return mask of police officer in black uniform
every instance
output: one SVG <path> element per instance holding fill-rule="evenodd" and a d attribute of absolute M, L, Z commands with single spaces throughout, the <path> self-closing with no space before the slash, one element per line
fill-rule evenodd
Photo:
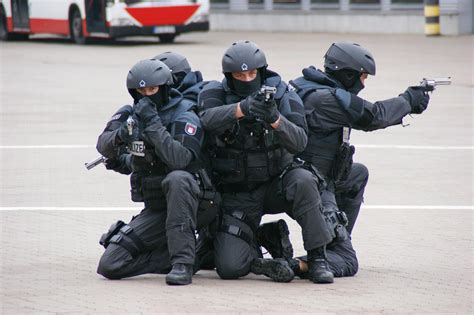
<path fill-rule="evenodd" d="M 364 82 L 368 75 L 375 75 L 376 71 L 375 61 L 371 53 L 357 44 L 346 42 L 333 43 L 325 55 L 324 72 L 311 66 L 302 70 L 303 76 L 291 81 L 290 85 L 298 94 L 304 103 L 309 132 L 308 137 L 308 146 L 298 157 L 312 164 L 323 174 L 327 183 L 327 189 L 322 190 L 321 195 L 323 208 L 334 239 L 328 247 L 328 258 L 331 269 L 336 276 L 347 276 L 357 273 L 357 258 L 350 242 L 350 237 L 363 200 L 363 195 L 368 179 L 368 170 L 364 165 L 352 162 L 352 156 L 355 149 L 349 142 L 351 128 L 366 131 L 371 131 L 401 124 L 403 117 L 409 114 L 420 114 L 428 107 L 429 97 L 426 89 L 420 86 L 412 86 L 397 97 L 373 103 L 356 96 L 364 87 Z"/>
<path fill-rule="evenodd" d="M 276 281 L 286 282 L 292 280 L 293 274 L 288 272 L 286 261 L 261 259 L 259 251 L 255 244 L 255 232 L 264 213 L 280 213 L 285 211 L 297 221 L 302 228 L 304 244 L 309 256 L 311 281 L 321 283 L 333 282 L 333 275 L 328 269 L 325 258 L 325 246 L 332 239 L 321 212 L 318 188 L 319 180 L 312 168 L 301 161 L 293 162 L 293 154 L 300 152 L 305 148 L 307 141 L 306 128 L 303 107 L 299 98 L 294 92 L 288 91 L 287 86 L 276 72 L 268 70 L 265 55 L 252 41 L 238 41 L 228 48 L 222 59 L 222 67 L 225 77 L 222 82 L 211 81 L 199 95 L 198 103 L 202 125 L 208 136 L 207 147 L 213 172 L 217 176 L 218 188 L 222 194 L 222 204 L 223 218 L 214 242 L 216 271 L 222 279 L 234 279 L 252 272 L 269 276 Z M 275 88 L 275 94 L 260 91 L 263 85 Z"/>
<path fill-rule="evenodd" d="M 167 65 L 171 69 L 173 78 L 173 88 L 178 90 L 183 96 L 183 97 L 192 101 L 197 102 L 198 94 L 209 81 L 203 81 L 203 77 L 201 72 L 197 70 L 193 71 L 186 57 L 176 52 L 166 52 L 156 56 L 153 58 L 161 61 Z"/>
<path fill-rule="evenodd" d="M 178 91 L 170 88 L 173 83 L 170 69 L 160 61 L 151 59 L 138 62 L 129 72 L 127 78 L 127 87 L 134 100 L 133 108 L 128 105 L 123 107 L 112 117 L 98 140 L 97 149 L 105 158 L 114 159 L 122 152 L 125 145 L 131 152 L 127 164 L 133 172 L 131 176 L 132 200 L 145 203 L 145 208 L 127 224 L 120 221 L 113 225 L 108 233 L 104 234 L 100 241 L 107 248 L 100 260 L 97 272 L 109 279 L 118 279 L 148 273 L 167 273 L 166 282 L 172 285 L 191 284 L 195 252 L 195 235 L 198 206 L 202 192 L 199 175 L 200 169 L 199 164 L 203 133 L 199 119 L 193 110 L 194 103 L 184 99 Z"/>
<path fill-rule="evenodd" d="M 365 131 L 371 131 L 402 123 L 402 118 L 409 114 L 421 114 L 427 107 L 429 100 L 429 96 L 426 90 L 420 86 L 409 87 L 405 92 L 396 97 L 373 103 L 356 96 L 364 87 L 364 81 L 368 75 L 376 75 L 376 66 L 372 54 L 364 48 L 357 44 L 347 42 L 333 43 L 325 55 L 324 72 L 311 66 L 302 70 L 303 76 L 289 82 L 304 102 L 309 131 L 308 144 L 303 153 L 299 157 L 313 164 L 325 177 L 329 185 L 329 190 L 323 193 L 323 200 L 326 204 L 325 208 L 337 206 L 347 214 L 348 220 L 347 231 L 351 233 L 357 218 L 363 198 L 363 194 L 368 178 L 367 168 L 361 164 L 352 163 L 354 148 L 349 142 L 350 132 L 352 128 Z"/>

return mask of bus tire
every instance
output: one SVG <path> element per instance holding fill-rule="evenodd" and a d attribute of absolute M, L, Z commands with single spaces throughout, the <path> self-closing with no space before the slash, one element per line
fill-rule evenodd
<path fill-rule="evenodd" d="M 177 34 L 161 34 L 163 35 L 158 35 L 159 39 L 161 43 L 173 43 L 175 39 L 176 35 Z"/>
<path fill-rule="evenodd" d="M 70 29 L 71 39 L 76 43 L 82 45 L 87 43 L 87 39 L 84 37 L 82 19 L 81 15 L 78 9 L 75 9 L 72 13 L 70 19 Z"/>
<path fill-rule="evenodd" d="M 0 7 L 0 41 L 24 40 L 28 39 L 29 34 L 9 33 L 8 31 L 6 15 L 4 10 L 3 7 Z"/>

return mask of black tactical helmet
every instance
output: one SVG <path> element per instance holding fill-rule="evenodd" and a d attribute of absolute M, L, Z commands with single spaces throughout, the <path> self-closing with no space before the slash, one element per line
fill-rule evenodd
<path fill-rule="evenodd" d="M 191 67 L 188 62 L 186 58 L 182 55 L 178 53 L 174 52 L 165 52 L 163 53 L 158 55 L 153 58 L 154 59 L 159 60 L 166 64 L 170 69 L 173 73 L 177 73 L 181 72 L 188 73 L 191 71 Z"/>
<path fill-rule="evenodd" d="M 132 67 L 127 76 L 127 88 L 134 99 L 138 98 L 136 89 L 141 88 L 147 87 L 162 86 L 169 86 L 173 84 L 171 72 L 167 65 L 162 62 L 158 60 L 152 59 L 148 59 L 140 61 Z"/>
<path fill-rule="evenodd" d="M 260 50 L 256 44 L 250 41 L 246 40 L 244 41 L 239 41 L 235 42 L 228 48 L 224 54 L 222 61 L 222 67 L 223 73 L 239 72 L 244 71 L 255 69 L 266 68 L 267 64 L 265 54 Z"/>
<path fill-rule="evenodd" d="M 327 72 L 333 72 L 345 69 L 355 71 L 359 73 L 367 73 L 373 75 L 376 73 L 376 67 L 374 59 L 370 52 L 356 43 L 344 42 L 337 43 L 333 43 L 324 56 L 325 60 L 324 66 Z"/>

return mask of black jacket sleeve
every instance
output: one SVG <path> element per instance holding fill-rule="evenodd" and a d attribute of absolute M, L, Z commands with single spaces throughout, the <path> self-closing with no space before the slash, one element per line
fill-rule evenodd
<path fill-rule="evenodd" d="M 122 125 L 133 112 L 131 105 L 127 105 L 118 110 L 111 118 L 108 122 L 103 132 L 98 138 L 96 148 L 100 154 L 107 158 L 116 158 L 121 146 L 125 145 L 119 141 L 117 137 L 117 134 Z"/>
<path fill-rule="evenodd" d="M 312 93 L 306 97 L 304 102 L 307 116 L 308 124 L 312 127 L 316 127 L 326 130 L 331 130 L 343 127 L 349 127 L 360 130 L 369 131 L 386 128 L 386 127 L 402 123 L 402 118 L 411 112 L 411 108 L 407 101 L 402 97 L 398 97 L 374 103 L 369 102 L 355 95 L 343 90 L 337 90 L 324 89 Z"/>
<path fill-rule="evenodd" d="M 275 129 L 275 133 L 279 136 L 281 144 L 291 153 L 295 154 L 304 150 L 307 144 L 307 126 L 305 118 L 304 109 L 302 102 L 298 95 L 293 91 L 287 91 L 283 96 L 279 102 L 279 108 L 281 115 L 281 120 L 279 126 Z"/>
<path fill-rule="evenodd" d="M 189 163 L 195 159 L 199 158 L 203 135 L 200 122 L 198 118 L 194 112 L 189 111 L 179 115 L 175 121 L 171 123 L 170 132 L 162 125 L 160 119 L 153 119 L 144 129 L 142 134 L 145 141 L 153 145 L 155 154 L 172 170 L 185 169 Z"/>

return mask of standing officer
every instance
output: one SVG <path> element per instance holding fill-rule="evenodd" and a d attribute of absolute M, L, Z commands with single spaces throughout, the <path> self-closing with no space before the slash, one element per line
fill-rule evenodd
<path fill-rule="evenodd" d="M 104 234 L 100 241 L 107 248 L 100 260 L 97 272 L 109 279 L 118 279 L 148 273 L 167 273 L 166 282 L 172 285 L 191 284 L 195 252 L 195 235 L 198 205 L 201 189 L 195 175 L 198 171 L 203 134 L 199 119 L 192 109 L 195 104 L 184 99 L 179 92 L 170 88 L 173 83 L 170 69 L 160 61 L 151 59 L 141 61 L 132 67 L 127 76 L 127 88 L 134 100 L 133 108 L 128 105 L 123 107 L 112 117 L 98 140 L 97 149 L 104 157 L 113 159 L 127 146 L 130 151 L 131 186 L 132 200 L 145 203 L 145 208 L 127 224 L 120 221 L 113 225 L 108 233 Z"/>
<path fill-rule="evenodd" d="M 192 101 L 197 102 L 198 94 L 209 81 L 203 81 L 203 77 L 201 71 L 193 71 L 186 57 L 176 52 L 166 52 L 156 56 L 153 58 L 161 61 L 167 65 L 171 69 L 173 78 L 173 88 L 178 90 L 183 96 L 183 97 Z"/>
<path fill-rule="evenodd" d="M 218 189 L 222 194 L 222 204 L 223 218 L 214 242 L 216 271 L 222 279 L 235 279 L 251 272 L 270 276 L 274 281 L 288 282 L 294 277 L 285 261 L 259 259 L 261 254 L 255 244 L 255 234 L 263 213 L 288 213 L 301 225 L 305 248 L 308 252 L 309 259 L 310 279 L 318 283 L 328 283 L 333 281 L 333 275 L 328 269 L 325 258 L 325 245 L 332 240 L 319 206 L 318 177 L 306 163 L 293 163 L 293 154 L 301 152 L 307 144 L 306 128 L 303 107 L 299 98 L 294 92 L 290 92 L 278 74 L 268 69 L 264 52 L 251 41 L 238 41 L 228 48 L 222 59 L 222 67 L 225 77 L 222 82 L 211 81 L 199 95 L 198 102 L 202 125 L 208 134 L 207 149 L 211 157 L 211 167 L 218 180 Z M 259 92 L 263 85 L 275 88 L 275 94 Z"/>
<path fill-rule="evenodd" d="M 290 84 L 302 99 L 304 103 L 309 131 L 307 148 L 298 157 L 314 165 L 324 176 L 329 188 L 322 192 L 322 204 L 328 218 L 333 224 L 340 239 L 345 238 L 344 231 L 340 226 L 347 224 L 347 232 L 351 234 L 362 203 L 364 190 L 368 180 L 368 170 L 364 165 L 352 162 L 352 156 L 355 149 L 349 142 L 351 128 L 366 131 L 370 131 L 400 124 L 407 114 L 420 114 L 427 108 L 429 96 L 426 90 L 420 86 L 409 87 L 405 92 L 396 97 L 373 103 L 356 96 L 363 88 L 368 75 L 375 75 L 376 67 L 372 54 L 358 44 L 346 42 L 333 43 L 325 55 L 324 72 L 311 66 L 302 70 L 303 76 L 291 81 Z"/>

